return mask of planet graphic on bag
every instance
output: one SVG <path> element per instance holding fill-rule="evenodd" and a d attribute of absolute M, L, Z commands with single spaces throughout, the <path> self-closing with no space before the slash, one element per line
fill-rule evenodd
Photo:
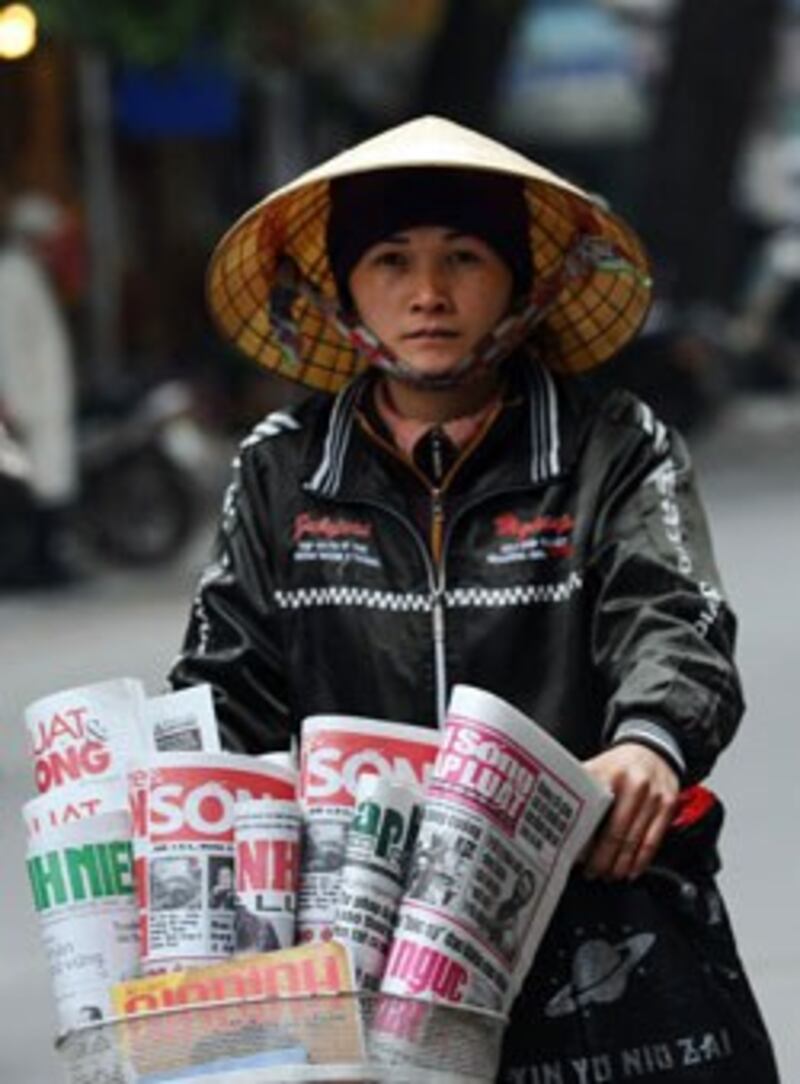
<path fill-rule="evenodd" d="M 630 974 L 650 949 L 657 938 L 651 933 L 642 933 L 630 937 L 614 946 L 603 939 L 589 940 L 580 945 L 575 954 L 572 966 L 572 979 L 553 996 L 545 1006 L 545 1015 L 551 1018 L 567 1015 L 593 1003 L 610 1003 L 620 998 L 625 991 Z"/>

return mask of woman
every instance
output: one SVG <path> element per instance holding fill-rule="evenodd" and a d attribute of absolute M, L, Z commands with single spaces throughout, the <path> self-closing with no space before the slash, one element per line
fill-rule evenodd
<path fill-rule="evenodd" d="M 438 725 L 453 684 L 464 681 L 501 695 L 557 736 L 614 795 L 614 807 L 564 898 L 507 1030 L 502 1078 L 509 1081 L 641 1079 L 743 1082 L 775 1080 L 769 1044 L 736 957 L 713 880 L 719 806 L 704 792 L 684 790 L 705 776 L 737 727 L 743 704 L 733 658 L 734 622 L 722 592 L 685 447 L 642 403 L 620 391 L 593 405 L 568 376 L 602 363 L 634 335 L 650 303 L 646 259 L 631 229 L 572 185 L 498 144 L 443 120 L 426 118 L 392 130 L 337 157 L 261 202 L 226 234 L 211 263 L 209 303 L 223 333 L 266 367 L 320 390 L 293 411 L 272 415 L 244 442 L 225 503 L 217 559 L 203 577 L 172 683 L 212 682 L 227 743 L 254 752 L 285 748 L 307 714 L 334 712 Z"/>

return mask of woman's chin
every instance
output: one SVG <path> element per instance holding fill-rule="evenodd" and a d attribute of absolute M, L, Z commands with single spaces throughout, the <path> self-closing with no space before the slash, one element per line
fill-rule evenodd
<path fill-rule="evenodd" d="M 464 358 L 462 354 L 438 352 L 419 352 L 404 356 L 400 355 L 404 365 L 418 375 L 432 378 L 437 377 L 446 377 L 458 371 Z"/>

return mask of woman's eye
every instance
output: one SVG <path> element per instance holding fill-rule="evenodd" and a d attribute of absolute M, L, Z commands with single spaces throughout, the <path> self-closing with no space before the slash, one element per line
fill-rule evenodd
<path fill-rule="evenodd" d="M 398 269 L 405 267 L 408 260 L 404 252 L 393 250 L 386 250 L 375 255 L 373 262 L 376 266 Z"/>
<path fill-rule="evenodd" d="M 473 264 L 481 262 L 481 257 L 479 253 L 473 249 L 465 248 L 454 250 L 451 254 L 451 261 L 457 264 Z"/>

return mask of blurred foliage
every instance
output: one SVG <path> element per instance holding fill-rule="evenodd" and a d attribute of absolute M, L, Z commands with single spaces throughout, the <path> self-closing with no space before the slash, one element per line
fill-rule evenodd
<path fill-rule="evenodd" d="M 375 46 L 399 38 L 419 37 L 433 28 L 444 4 L 442 0 L 311 0 L 185 0 L 34 0 L 34 6 L 45 30 L 54 37 L 65 38 L 98 47 L 127 62 L 150 66 L 169 64 L 200 45 L 247 62 L 302 63 L 318 43 Z"/>
<path fill-rule="evenodd" d="M 159 3 L 149 0 L 35 0 L 34 6 L 46 32 L 57 38 L 66 38 L 97 47 L 114 55 L 137 64 L 158 65 L 172 62 L 201 41 L 219 42 L 223 47 L 234 40 L 245 5 L 245 0 L 228 0 L 223 4 L 215 0 L 163 0 Z"/>

